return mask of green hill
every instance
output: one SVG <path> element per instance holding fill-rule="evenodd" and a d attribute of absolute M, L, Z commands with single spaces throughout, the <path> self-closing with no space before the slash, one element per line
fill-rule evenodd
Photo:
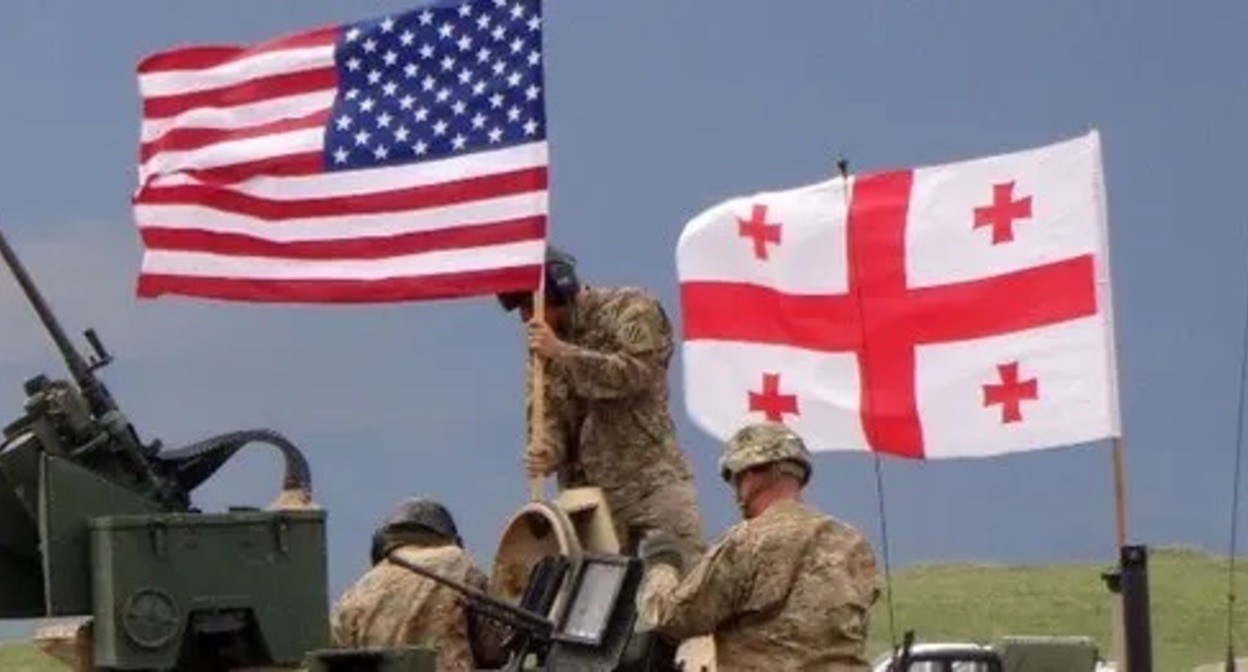
<path fill-rule="evenodd" d="M 1109 595 L 1099 575 L 1111 565 L 1105 566 L 1077 564 L 1028 567 L 966 564 L 910 567 L 895 573 L 893 582 L 898 641 L 906 628 L 916 631 L 916 641 L 992 641 L 1007 634 L 1088 635 L 1098 640 L 1104 658 L 1113 658 Z M 1170 672 L 1187 671 L 1200 664 L 1222 660 L 1225 652 L 1226 622 L 1227 561 L 1196 551 L 1170 549 L 1151 551 L 1149 573 L 1155 670 Z M 1248 649 L 1248 572 L 1248 561 L 1239 560 L 1236 567 L 1238 654 Z M 872 654 L 889 648 L 888 612 L 883 597 L 872 616 Z"/>
<path fill-rule="evenodd" d="M 1105 657 L 1110 657 L 1110 607 L 1100 573 L 1109 566 L 1077 564 L 1028 567 L 960 564 L 909 567 L 895 573 L 893 583 L 898 639 L 905 629 L 915 629 L 918 641 L 991 641 L 1008 634 L 1067 634 L 1095 636 Z M 1185 672 L 1197 665 L 1220 660 L 1225 653 L 1227 562 L 1203 553 L 1184 550 L 1156 550 L 1150 556 L 1150 582 L 1155 671 Z M 0 645 L 0 670 L 15 672 L 41 672 L 65 669 L 25 645 Z M 887 649 L 890 637 L 886 604 L 883 597 L 873 616 L 871 653 L 875 655 Z M 1237 564 L 1237 591 L 1241 597 L 1236 614 L 1239 633 L 1248 632 L 1248 559 Z M 1248 649 L 1248 635 L 1237 642 L 1242 656 Z"/>

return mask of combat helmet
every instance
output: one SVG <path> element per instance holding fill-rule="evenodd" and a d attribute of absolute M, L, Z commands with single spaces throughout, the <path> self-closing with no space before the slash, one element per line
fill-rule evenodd
<path fill-rule="evenodd" d="M 553 306 L 565 306 L 570 304 L 582 287 L 575 268 L 576 260 L 573 256 L 548 243 L 546 251 L 544 292 L 547 304 Z M 505 311 L 510 312 L 523 305 L 527 305 L 532 295 L 528 292 L 510 292 L 497 294 L 497 298 Z"/>
<path fill-rule="evenodd" d="M 736 476 L 745 470 L 771 463 L 786 461 L 793 463 L 800 468 L 800 480 L 803 487 L 808 483 L 813 469 L 809 452 L 800 436 L 785 425 L 777 422 L 762 422 L 748 425 L 739 430 L 728 441 L 719 462 L 721 476 L 725 482 L 732 484 Z"/>
<path fill-rule="evenodd" d="M 422 529 L 459 542 L 460 538 L 457 528 L 449 511 L 439 502 L 426 498 L 409 498 L 399 504 L 383 524 L 382 530 Z"/>

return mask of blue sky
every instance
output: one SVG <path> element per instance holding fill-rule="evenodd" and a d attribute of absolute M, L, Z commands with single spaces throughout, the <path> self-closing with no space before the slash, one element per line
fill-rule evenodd
<path fill-rule="evenodd" d="M 842 151 L 856 170 L 938 163 L 1044 144 L 1099 127 L 1105 150 L 1132 540 L 1153 545 L 1190 544 L 1225 553 L 1228 538 L 1238 370 L 1248 268 L 1248 214 L 1241 205 L 1241 157 L 1248 153 L 1248 86 L 1242 42 L 1248 4 L 1053 0 L 1042 3 L 685 0 L 681 2 L 552 2 L 546 5 L 546 79 L 553 166 L 553 239 L 576 255 L 590 284 L 640 284 L 659 295 L 677 318 L 674 246 L 684 221 L 707 206 L 732 195 L 821 181 Z M 177 446 L 228 429 L 262 426 L 282 431 L 304 448 L 313 464 L 317 501 L 329 508 L 330 588 L 335 596 L 364 568 L 369 535 L 379 517 L 405 495 L 432 494 L 452 507 L 472 553 L 488 564 L 504 522 L 527 498 L 519 463 L 523 427 L 523 343 L 519 326 L 491 300 L 357 307 L 257 306 L 132 297 L 141 249 L 130 215 L 139 122 L 134 66 L 145 54 L 187 43 L 243 43 L 416 6 L 419 2 L 244 2 L 6 0 L 0 21 L 0 223 L 73 333 L 94 325 L 118 359 L 104 375 L 143 436 Z M 894 563 L 963 559 L 1020 562 L 1113 559 L 1114 521 L 1108 444 L 1096 444 L 990 460 L 883 464 Z M 25 376 L 61 367 L 11 281 L 0 282 L 0 402 L 16 418 Z M 873 464 L 866 455 L 820 454 L 809 499 L 880 540 Z M 737 519 L 730 495 L 713 474 L 718 446 L 684 416 L 679 357 L 670 376 L 681 445 L 693 456 L 707 530 L 715 536 Z M 238 458 L 199 492 L 201 505 L 265 504 L 276 491 L 279 460 L 258 447 Z"/>

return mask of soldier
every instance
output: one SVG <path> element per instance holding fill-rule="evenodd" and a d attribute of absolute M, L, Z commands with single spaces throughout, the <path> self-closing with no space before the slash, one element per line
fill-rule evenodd
<path fill-rule="evenodd" d="M 430 645 L 437 649 L 438 672 L 466 672 L 483 667 L 499 667 L 505 662 L 504 641 L 507 634 L 505 626 L 476 616 L 462 594 L 389 560 L 391 555 L 441 575 L 485 592 L 489 581 L 465 551 L 451 515 L 440 503 L 425 499 L 409 499 L 402 502 L 373 536 L 371 552 L 372 568 L 341 597 L 330 616 L 334 645 L 345 648 L 390 647 Z"/>
<path fill-rule="evenodd" d="M 655 579 L 667 589 L 656 591 L 648 605 L 655 632 L 676 641 L 713 633 L 719 670 L 869 670 L 866 654 L 869 612 L 880 593 L 875 581 L 875 558 L 868 541 L 858 530 L 801 502 L 801 491 L 809 480 L 812 469 L 809 454 L 801 438 L 781 423 L 760 423 L 744 427 L 730 439 L 720 463 L 722 478 L 733 487 L 743 518 L 681 578 L 682 556 L 664 533 L 652 533 L 642 541 L 639 553 L 647 564 L 666 571 Z"/>
<path fill-rule="evenodd" d="M 692 473 L 685 455 L 678 449 L 668 403 L 668 368 L 673 352 L 672 329 L 664 309 L 655 298 L 638 288 L 606 288 L 581 286 L 572 257 L 552 246 L 547 249 L 544 320 L 535 320 L 531 293 L 502 294 L 498 297 L 506 311 L 517 310 L 527 326 L 530 348 L 546 361 L 544 439 L 539 446 L 530 441 L 525 464 L 530 477 L 555 473 L 562 488 L 600 486 L 626 553 L 633 548 L 645 530 L 660 527 L 673 533 L 690 562 L 704 551 L 705 544 Z"/>

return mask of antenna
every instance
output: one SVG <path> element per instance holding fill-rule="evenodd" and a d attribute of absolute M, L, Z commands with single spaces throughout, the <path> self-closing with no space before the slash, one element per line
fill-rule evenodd
<path fill-rule="evenodd" d="M 888 610 L 890 641 L 895 651 L 897 643 L 891 572 L 890 543 L 886 518 L 885 499 L 881 460 L 878 452 L 872 449 L 877 489 L 878 509 L 880 521 L 886 593 L 885 597 Z M 837 169 L 844 183 L 844 198 L 846 217 L 849 217 L 850 203 L 848 162 L 841 153 L 836 163 Z M 858 322 L 862 329 L 862 341 L 865 355 L 867 340 L 865 329 L 865 320 L 860 313 Z M 864 310 L 860 296 L 857 304 L 860 312 Z M 856 265 L 852 253 L 849 260 Z M 867 428 L 869 443 L 871 430 Z"/>
<path fill-rule="evenodd" d="M 1241 357 L 1234 466 L 1232 481 L 1232 492 L 1230 532 L 1228 562 L 1227 607 L 1227 647 L 1226 670 L 1229 672 L 1235 670 L 1235 650 L 1234 646 L 1236 589 L 1235 582 L 1239 501 L 1242 472 L 1243 435 L 1244 427 L 1244 403 L 1246 379 L 1248 372 L 1248 293 L 1246 293 L 1245 304 L 1245 324 Z"/>

